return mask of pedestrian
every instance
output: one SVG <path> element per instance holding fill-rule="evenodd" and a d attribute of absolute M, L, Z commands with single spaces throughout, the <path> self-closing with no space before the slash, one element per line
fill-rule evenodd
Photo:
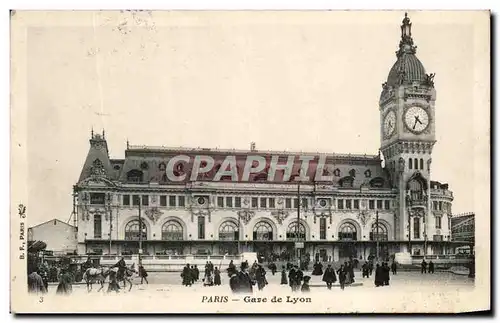
<path fill-rule="evenodd" d="M 301 292 L 305 292 L 306 293 L 310 292 L 310 289 L 309 282 L 311 278 L 310 276 L 304 276 L 303 279 L 303 283 L 301 287 Z"/>
<path fill-rule="evenodd" d="M 253 285 L 255 285 L 255 281 L 251 279 L 249 274 L 248 271 L 248 263 L 244 261 L 241 265 L 241 269 L 238 273 L 236 283 L 237 281 L 237 287 L 236 289 L 238 293 L 245 293 L 252 294 L 253 292 Z"/>
<path fill-rule="evenodd" d="M 187 265 L 183 268 L 183 270 L 181 274 L 182 280 L 182 284 L 185 286 L 191 286 L 192 284 L 192 272 L 190 267 L 189 264 L 185 264 Z"/>
<path fill-rule="evenodd" d="M 221 279 L 220 270 L 216 267 L 215 266 L 214 273 L 214 285 L 216 286 L 220 286 L 221 284 Z"/>
<path fill-rule="evenodd" d="M 390 269 L 387 263 L 383 263 L 382 269 L 383 267 L 384 281 L 384 285 L 387 286 L 389 285 L 390 277 Z"/>
<path fill-rule="evenodd" d="M 263 288 L 267 285 L 266 272 L 262 266 L 262 265 L 259 264 L 256 270 L 255 277 L 256 277 L 257 285 L 259 290 L 263 290 Z"/>
<path fill-rule="evenodd" d="M 426 259 L 423 259 L 421 265 L 421 271 L 422 275 L 423 273 L 427 273 L 427 264 L 425 260 Z"/>
<path fill-rule="evenodd" d="M 117 279 L 118 273 L 118 268 L 112 268 L 109 272 L 109 283 L 107 292 L 116 291 L 114 292 L 119 293 L 120 288 Z"/>
<path fill-rule="evenodd" d="M 362 277 L 364 278 L 366 278 L 364 277 L 369 278 L 369 272 L 370 270 L 368 262 L 365 262 L 362 266 Z"/>
<path fill-rule="evenodd" d="M 330 291 L 334 282 L 335 283 L 337 279 L 335 274 L 335 270 L 331 267 L 331 264 L 328 264 L 323 276 L 323 280 L 325 283 L 326 281 L 327 287 Z"/>
<path fill-rule="evenodd" d="M 281 277 L 281 285 L 287 285 L 288 283 L 287 279 L 287 275 L 285 265 L 282 266 Z"/>
<path fill-rule="evenodd" d="M 383 271 L 379 264 L 377 262 L 375 270 L 375 275 L 374 282 L 376 287 L 383 286 Z"/>
<path fill-rule="evenodd" d="M 312 275 L 319 276 L 323 275 L 323 266 L 318 260 L 313 266 L 313 270 Z"/>
<path fill-rule="evenodd" d="M 432 273 L 433 275 L 434 271 L 434 264 L 431 259 L 428 265 L 428 273 Z"/>
<path fill-rule="evenodd" d="M 302 270 L 297 266 L 295 266 L 295 271 L 296 269 L 295 276 L 295 281 L 294 285 L 295 287 L 295 291 L 297 291 L 300 289 L 301 285 L 304 275 Z"/>
<path fill-rule="evenodd" d="M 146 270 L 145 269 L 141 263 L 138 268 L 139 274 L 139 275 L 141 278 L 141 284 L 143 284 L 143 281 L 146 281 L 146 284 L 148 284 L 148 279 L 147 281 L 148 274 Z"/>
<path fill-rule="evenodd" d="M 391 265 L 392 274 L 395 275 L 397 274 L 397 265 L 395 260 L 394 260 Z"/>
<path fill-rule="evenodd" d="M 36 268 L 33 272 L 28 275 L 28 289 L 29 293 L 39 294 L 39 293 L 43 294 L 47 293 L 47 289 L 46 289 L 42 278 L 38 273 Z"/>
<path fill-rule="evenodd" d="M 342 266 L 338 269 L 337 273 L 339 277 L 339 281 L 341 290 L 344 290 L 346 282 L 346 277 L 347 273 L 345 269 L 344 265 L 340 265 Z"/>
<path fill-rule="evenodd" d="M 67 295 L 71 294 L 72 290 L 71 277 L 67 271 L 68 270 L 62 270 L 61 273 L 59 280 L 59 283 L 57 288 L 56 293 L 60 295 Z"/>
<path fill-rule="evenodd" d="M 288 277 L 289 285 L 291 288 L 293 292 L 295 289 L 294 284 L 295 286 L 295 281 L 296 271 L 295 267 L 293 267 L 289 270 Z"/>

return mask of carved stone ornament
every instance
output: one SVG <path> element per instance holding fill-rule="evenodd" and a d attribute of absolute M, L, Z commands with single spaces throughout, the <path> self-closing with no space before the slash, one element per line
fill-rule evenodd
<path fill-rule="evenodd" d="M 283 203 L 284 202 L 282 197 L 279 197 L 277 201 L 278 206 L 279 205 L 282 205 Z"/>
<path fill-rule="evenodd" d="M 253 211 L 241 210 L 237 212 L 239 218 L 246 226 L 250 221 L 255 215 L 255 212 Z"/>
<path fill-rule="evenodd" d="M 249 197 L 245 197 L 243 200 L 243 203 L 245 206 L 250 204 L 250 198 Z"/>
<path fill-rule="evenodd" d="M 410 208 L 409 211 L 409 216 L 412 217 L 423 217 L 425 216 L 425 212 L 424 208 Z"/>
<path fill-rule="evenodd" d="M 146 216 L 153 222 L 154 225 L 160 219 L 163 214 L 162 210 L 161 212 L 157 207 L 153 207 L 151 208 L 146 210 L 145 212 Z"/>
<path fill-rule="evenodd" d="M 281 225 L 285 219 L 289 216 L 289 212 L 282 210 L 279 210 L 271 212 L 271 214 L 277 221 L 279 225 Z"/>
<path fill-rule="evenodd" d="M 99 159 L 95 159 L 90 169 L 91 175 L 96 176 L 104 176 L 106 172 L 105 171 L 104 165 L 102 163 Z"/>
<path fill-rule="evenodd" d="M 210 224 L 211 220 L 211 211 L 207 209 L 199 209 L 201 210 L 192 209 L 191 212 L 191 219 L 193 223 L 194 221 L 194 217 L 200 216 L 204 216 L 208 217 L 208 221 Z"/>
<path fill-rule="evenodd" d="M 360 221 L 363 226 L 366 226 L 368 220 L 370 216 L 366 210 L 363 210 L 362 212 L 361 210 L 357 217 Z"/>

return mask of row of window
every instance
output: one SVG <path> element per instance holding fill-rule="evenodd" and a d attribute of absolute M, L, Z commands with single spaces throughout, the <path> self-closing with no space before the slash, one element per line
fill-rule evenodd
<path fill-rule="evenodd" d="M 184 234 L 182 225 L 177 220 L 169 220 L 162 226 L 161 233 L 161 240 L 175 241 L 184 239 Z M 125 240 L 147 240 L 147 227 L 143 221 L 141 224 L 139 220 L 131 220 L 125 227 Z M 228 241 L 235 241 L 240 240 L 238 225 L 236 221 L 231 220 L 227 220 L 220 225 L 218 232 L 219 240 Z M 253 240 L 264 241 L 271 241 L 275 238 L 272 226 L 267 221 L 260 221 L 253 227 Z M 288 225 L 286 232 L 286 240 L 306 240 L 306 229 L 303 223 L 295 221 Z M 350 222 L 346 222 L 339 228 L 338 239 L 342 241 L 355 241 L 359 239 L 357 230 L 355 225 Z M 388 240 L 388 229 L 383 223 L 374 223 L 371 229 L 370 240 L 377 240 L 384 241 Z M 102 223 L 100 215 L 94 215 L 94 238 L 98 239 L 102 239 Z M 197 237 L 200 241 L 205 239 L 205 217 L 200 216 L 198 219 L 198 231 Z M 319 223 L 320 229 L 319 236 L 320 240 L 327 240 L 327 224 L 325 218 L 321 218 Z M 142 230 L 138 229 L 142 226 Z"/>
<path fill-rule="evenodd" d="M 432 205 L 432 209 L 435 210 L 440 211 L 444 211 L 451 212 L 451 203 L 440 201 L 433 201 Z"/>
<path fill-rule="evenodd" d="M 159 205 L 163 207 L 185 207 L 185 196 L 181 195 L 159 195 Z M 127 206 L 137 206 L 140 204 L 147 207 L 150 203 L 150 195 L 122 195 L 122 205 Z M 222 208 L 240 208 L 242 205 L 242 198 L 237 196 L 236 197 L 228 196 L 218 196 L 216 200 L 217 207 Z M 277 207 L 277 202 L 276 198 L 268 197 L 251 197 L 251 208 L 268 208 L 272 209 Z M 360 209 L 360 199 L 337 199 L 337 209 Z M 390 209 L 390 200 L 372 200 L 368 201 L 369 209 Z M 284 198 L 284 208 L 289 209 L 294 209 L 298 208 L 299 198 Z M 104 204 L 104 193 L 91 193 L 91 204 Z M 300 203 L 302 208 L 307 209 L 309 204 L 309 198 L 302 198 Z M 320 204 L 324 208 L 328 203 Z M 94 198 L 97 196 L 103 198 Z"/>
<path fill-rule="evenodd" d="M 408 166 L 411 171 L 411 169 L 420 170 L 424 170 L 424 161 L 421 157 L 420 159 L 414 158 L 409 158 L 408 162 Z"/>

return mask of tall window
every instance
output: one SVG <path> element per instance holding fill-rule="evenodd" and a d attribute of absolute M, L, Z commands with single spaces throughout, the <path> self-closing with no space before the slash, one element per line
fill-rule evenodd
<path fill-rule="evenodd" d="M 411 158 L 409 158 L 409 169 L 411 170 L 413 167 L 413 159 Z"/>
<path fill-rule="evenodd" d="M 160 198 L 160 206 L 167 206 L 167 196 L 163 195 L 161 195 Z"/>
<path fill-rule="evenodd" d="M 408 184 L 411 196 L 411 199 L 415 201 L 419 201 L 423 199 L 423 194 L 424 188 L 423 184 L 420 180 L 416 179 L 412 179 Z"/>
<path fill-rule="evenodd" d="M 419 166 L 418 161 L 418 159 L 416 158 L 414 158 L 414 168 L 416 169 L 420 168 L 417 166 Z"/>
<path fill-rule="evenodd" d="M 130 195 L 123 195 L 123 205 L 128 206 L 130 205 Z"/>
<path fill-rule="evenodd" d="M 235 197 L 235 207 L 241 207 L 241 197 Z"/>
<path fill-rule="evenodd" d="M 94 214 L 94 237 L 95 239 L 99 239 L 102 238 L 102 218 L 100 214 Z"/>
<path fill-rule="evenodd" d="M 439 216 L 437 217 L 435 217 L 435 228 L 437 229 L 441 229 L 441 217 Z"/>
<path fill-rule="evenodd" d="M 178 206 L 180 207 L 184 207 L 185 205 L 185 196 L 178 196 Z"/>
<path fill-rule="evenodd" d="M 297 239 L 301 240 L 305 240 L 306 236 L 306 231 L 305 227 L 303 223 L 299 223 L 296 221 L 289 223 L 287 230 L 286 237 L 287 235 L 287 240 L 293 240 Z"/>
<path fill-rule="evenodd" d="M 261 240 L 259 241 L 273 240 L 273 231 L 272 227 L 269 223 L 261 221 L 256 224 L 254 228 L 253 235 L 253 240 Z"/>
<path fill-rule="evenodd" d="M 132 198 L 132 202 L 134 206 L 138 206 L 140 204 L 140 200 L 139 195 L 133 195 Z"/>
<path fill-rule="evenodd" d="M 420 162 L 420 169 L 423 170 L 424 168 L 424 161 L 421 157 Z"/>
<path fill-rule="evenodd" d="M 238 240 L 239 239 L 238 234 L 239 236 L 238 228 L 237 224 L 232 221 L 226 221 L 221 224 L 221 225 L 219 229 L 219 240 L 230 241 Z"/>
<path fill-rule="evenodd" d="M 359 209 L 359 200 L 354 200 L 353 203 L 354 201 L 353 205 L 354 203 L 354 209 Z"/>
<path fill-rule="evenodd" d="M 226 197 L 226 206 L 230 208 L 234 207 L 233 206 L 233 198 L 231 197 Z"/>
<path fill-rule="evenodd" d="M 326 240 L 326 218 L 322 217 L 321 219 L 320 217 L 320 239 L 322 240 Z"/>
<path fill-rule="evenodd" d="M 260 207 L 263 208 L 267 208 L 267 198 L 260 198 Z"/>
<path fill-rule="evenodd" d="M 162 227 L 162 240 L 183 240 L 183 229 L 181 224 L 177 221 L 173 220 L 168 220 Z"/>
<path fill-rule="evenodd" d="M 275 208 L 275 198 L 269 198 L 269 208 Z"/>
<path fill-rule="evenodd" d="M 346 201 L 345 199 L 345 205 L 346 209 L 352 209 L 352 201 L 351 199 L 347 199 Z"/>
<path fill-rule="evenodd" d="M 337 201 L 338 207 L 338 209 L 344 209 L 344 200 L 340 199 Z"/>
<path fill-rule="evenodd" d="M 252 208 L 258 208 L 258 198 L 254 197 L 253 196 L 251 201 L 252 205 Z"/>
<path fill-rule="evenodd" d="M 338 235 L 339 236 L 339 240 L 357 240 L 357 231 L 355 225 L 349 222 L 346 222 L 340 227 Z"/>
<path fill-rule="evenodd" d="M 369 200 L 369 209 L 374 209 L 375 207 L 375 201 L 373 200 Z"/>
<path fill-rule="evenodd" d="M 385 225 L 379 222 L 378 225 L 375 223 L 372 225 L 370 235 L 370 240 L 375 241 L 387 241 L 388 239 L 388 233 L 387 229 Z"/>
<path fill-rule="evenodd" d="M 205 217 L 201 216 L 198 216 L 198 239 L 202 240 L 205 239 Z"/>
<path fill-rule="evenodd" d="M 169 206 L 174 207 L 176 206 L 176 197 L 175 195 L 171 195 L 170 197 L 169 195 Z"/>
<path fill-rule="evenodd" d="M 224 197 L 220 196 L 218 197 L 217 198 L 217 206 L 220 207 L 224 207 Z"/>
<path fill-rule="evenodd" d="M 147 206 L 149 205 L 149 195 L 142 195 L 142 205 Z"/>
<path fill-rule="evenodd" d="M 302 207 L 303 209 L 307 209 L 308 207 L 308 199 L 306 198 L 302 198 Z"/>
<path fill-rule="evenodd" d="M 377 200 L 377 209 L 382 209 L 383 203 L 383 201 L 381 200 Z"/>
<path fill-rule="evenodd" d="M 418 239 L 420 236 L 420 218 L 416 217 L 413 220 L 414 224 L 413 237 L 414 239 Z"/>
<path fill-rule="evenodd" d="M 292 203 L 290 198 L 286 198 L 285 201 L 285 208 L 289 209 L 292 208 Z"/>
<path fill-rule="evenodd" d="M 139 230 L 139 220 L 133 220 L 129 222 L 128 222 L 125 228 L 125 240 L 139 240 L 141 230 Z M 141 236 L 142 240 L 147 240 L 147 228 L 144 222 L 142 220 L 142 232 Z"/>
<path fill-rule="evenodd" d="M 390 210 L 390 200 L 385 200 L 384 203 L 384 209 L 388 210 L 389 208 Z"/>

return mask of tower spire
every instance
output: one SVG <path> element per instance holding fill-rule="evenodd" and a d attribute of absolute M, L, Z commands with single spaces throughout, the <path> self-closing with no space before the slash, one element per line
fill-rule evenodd
<path fill-rule="evenodd" d="M 399 45 L 399 49 L 396 53 L 398 57 L 405 53 L 408 54 L 415 54 L 417 48 L 414 44 L 411 33 L 412 22 L 411 24 L 410 19 L 408 16 L 407 12 L 405 12 L 405 16 L 403 20 L 402 19 L 401 32 L 401 39 Z"/>

